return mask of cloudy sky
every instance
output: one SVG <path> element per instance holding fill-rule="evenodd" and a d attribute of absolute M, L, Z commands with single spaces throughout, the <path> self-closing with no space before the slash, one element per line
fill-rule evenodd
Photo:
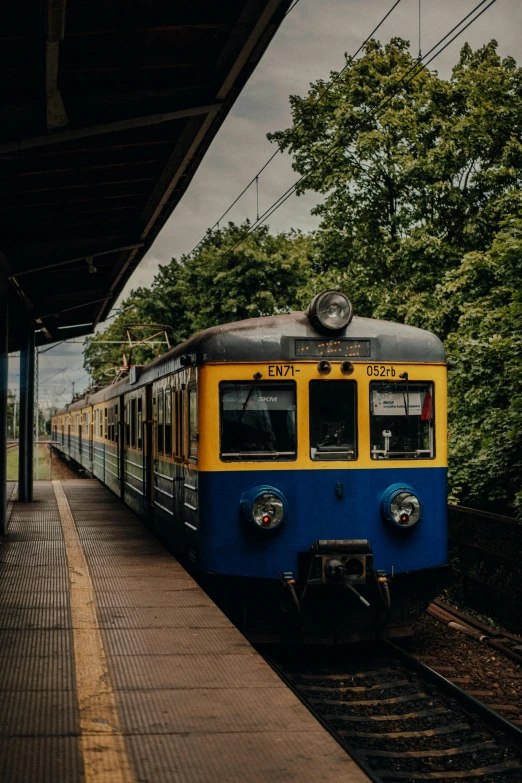
<path fill-rule="evenodd" d="M 307 93 L 309 84 L 319 78 L 327 79 L 332 70 L 339 70 L 344 64 L 344 54 L 355 51 L 393 4 L 393 0 L 301 0 L 287 17 L 219 132 L 183 199 L 128 284 L 124 296 L 135 286 L 150 284 L 159 265 L 191 250 L 271 155 L 274 147 L 265 139 L 268 132 L 287 127 L 290 123 L 288 95 Z M 468 41 L 474 49 L 494 38 L 498 41 L 500 53 L 522 61 L 522 3 L 518 0 L 498 0 L 431 65 L 447 78 L 463 43 Z M 81 344 L 60 345 L 40 356 L 40 399 L 62 404 L 70 399 L 73 382 L 78 392 L 89 382 L 82 366 Z M 421 48 L 425 53 L 477 4 L 478 0 L 421 0 Z M 410 40 L 413 54 L 418 53 L 418 0 L 402 0 L 375 36 L 383 42 L 398 35 Z M 296 178 L 287 156 L 277 156 L 261 177 L 259 183 L 261 212 L 280 196 Z M 291 197 L 269 220 L 274 232 L 297 228 L 306 231 L 316 226 L 309 212 L 316 200 L 311 194 L 299 198 Z M 238 222 L 255 216 L 255 194 L 252 188 L 227 217 Z M 12 386 L 16 387 L 17 359 L 11 360 Z"/>

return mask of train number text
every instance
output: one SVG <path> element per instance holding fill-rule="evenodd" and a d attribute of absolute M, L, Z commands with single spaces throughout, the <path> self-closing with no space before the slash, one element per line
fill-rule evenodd
<path fill-rule="evenodd" d="M 366 371 L 368 376 L 381 377 L 396 377 L 396 371 L 394 367 L 387 367 L 383 365 L 367 365 Z"/>
<path fill-rule="evenodd" d="M 301 371 L 299 369 L 295 369 L 293 365 L 268 365 L 268 377 L 294 377 L 295 373 L 299 373 Z"/>

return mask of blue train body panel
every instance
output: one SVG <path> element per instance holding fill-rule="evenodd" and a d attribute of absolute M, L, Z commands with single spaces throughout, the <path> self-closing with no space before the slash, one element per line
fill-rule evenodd
<path fill-rule="evenodd" d="M 297 553 L 309 551 L 310 545 L 318 539 L 369 539 L 374 555 L 374 567 L 379 570 L 398 573 L 436 567 L 448 563 L 446 490 L 447 472 L 445 468 L 401 469 L 310 470 L 225 472 L 200 472 L 200 520 L 199 567 L 204 571 L 222 574 L 278 579 L 281 572 L 289 571 L 297 572 Z M 276 487 L 284 493 L 289 503 L 288 520 L 280 531 L 255 530 L 253 524 L 241 519 L 239 509 L 242 493 L 255 486 L 264 484 Z M 396 483 L 410 484 L 423 502 L 423 517 L 413 529 L 399 530 L 381 518 L 380 501 L 385 489 Z M 335 485 L 342 481 L 344 493 L 342 498 L 337 498 Z"/>

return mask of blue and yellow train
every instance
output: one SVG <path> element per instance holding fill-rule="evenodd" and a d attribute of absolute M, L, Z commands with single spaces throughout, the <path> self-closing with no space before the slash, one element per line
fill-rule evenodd
<path fill-rule="evenodd" d="M 445 353 L 440 340 L 430 332 L 399 324 L 352 316 L 351 301 L 339 291 L 325 291 L 316 297 L 306 311 L 225 324 L 201 332 L 148 365 L 132 368 L 128 377 L 58 411 L 52 421 L 53 446 L 103 482 L 166 540 L 180 557 L 202 576 L 229 614 L 254 639 L 294 638 L 303 641 L 343 641 L 410 634 L 412 624 L 439 589 L 447 562 L 446 477 L 447 471 L 447 395 Z"/>

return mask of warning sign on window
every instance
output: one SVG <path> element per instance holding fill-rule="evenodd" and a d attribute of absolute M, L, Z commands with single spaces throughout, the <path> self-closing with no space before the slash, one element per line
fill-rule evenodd
<path fill-rule="evenodd" d="M 409 393 L 403 392 L 384 393 L 374 391 L 372 397 L 372 413 L 377 416 L 404 415 L 420 416 L 422 412 L 422 396 L 420 392 Z"/>

